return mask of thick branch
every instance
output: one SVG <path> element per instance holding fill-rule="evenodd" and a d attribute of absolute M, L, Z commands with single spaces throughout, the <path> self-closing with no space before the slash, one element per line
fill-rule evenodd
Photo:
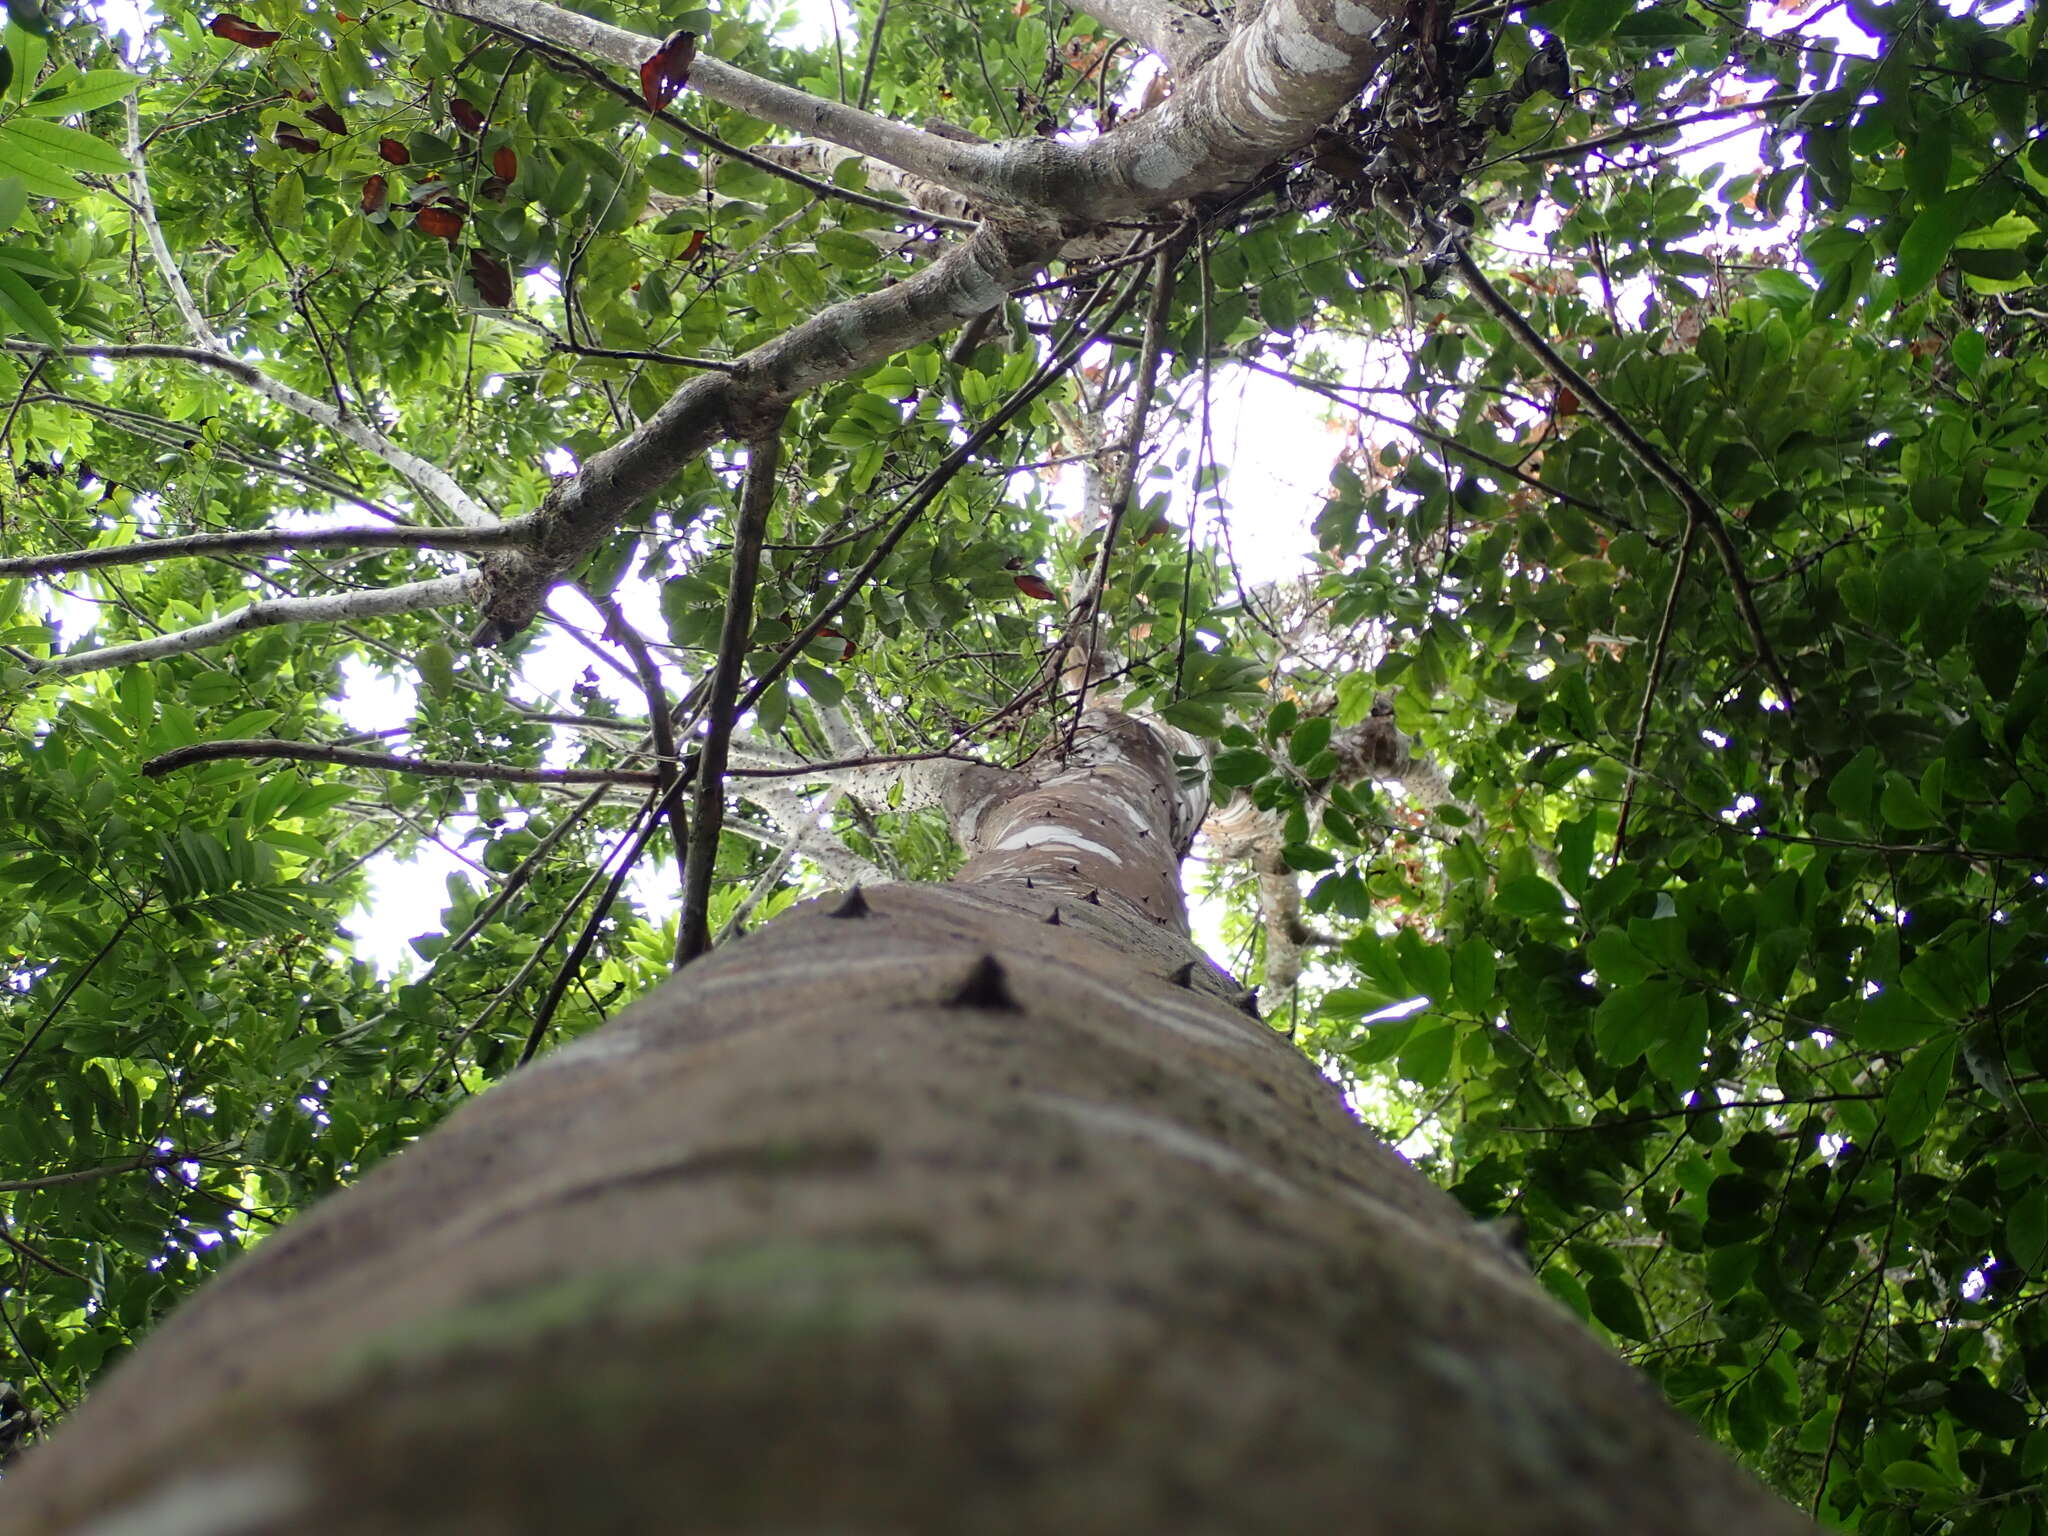
<path fill-rule="evenodd" d="M 940 335 L 974 315 L 992 308 L 1059 248 L 1059 232 L 1049 228 L 1020 233 L 986 226 L 927 268 L 892 287 L 835 305 L 743 356 L 732 373 L 689 380 L 634 433 L 590 458 L 576 477 L 558 487 L 541 510 L 542 528 L 535 547 L 486 560 L 485 622 L 477 643 L 497 643 L 522 629 L 534 617 L 549 586 L 602 542 L 635 505 L 660 491 L 690 460 L 733 432 L 734 424 L 781 410 L 805 391 Z"/>

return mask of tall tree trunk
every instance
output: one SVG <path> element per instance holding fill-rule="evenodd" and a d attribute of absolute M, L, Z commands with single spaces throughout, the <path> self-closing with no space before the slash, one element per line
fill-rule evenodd
<path fill-rule="evenodd" d="M 526 1070 L 241 1262 L 162 1328 L 0 1493 L 0 1532 L 154 1536 L 426 1532 L 1241 1533 L 1791 1533 L 1812 1527 L 1719 1456 L 1403 1160 L 1362 1133 L 1328 1083 L 1258 1019 L 1188 941 L 1176 871 L 1197 814 L 1151 730 L 1101 710 L 1087 718 L 1063 767 L 1035 775 L 957 768 L 936 785 L 972 855 L 956 883 L 842 892 L 715 952 L 615 1022 Z"/>

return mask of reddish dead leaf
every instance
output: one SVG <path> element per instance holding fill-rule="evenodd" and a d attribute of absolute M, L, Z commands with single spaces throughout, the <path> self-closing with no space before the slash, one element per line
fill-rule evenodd
<path fill-rule="evenodd" d="M 697 35 L 686 30 L 677 30 L 639 68 L 643 99 L 650 111 L 659 111 L 676 97 L 687 82 L 688 73 L 697 51 Z"/>
<path fill-rule="evenodd" d="M 1026 596 L 1045 601 L 1058 601 L 1058 594 L 1041 576 L 1030 572 L 1021 572 L 1012 577 L 1015 584 Z"/>
<path fill-rule="evenodd" d="M 281 121 L 274 126 L 273 133 L 274 141 L 280 146 L 305 154 L 317 153 L 321 148 L 320 144 L 299 130 L 295 125 Z"/>
<path fill-rule="evenodd" d="M 282 33 L 258 27 L 231 13 L 221 13 L 208 21 L 208 30 L 214 35 L 242 46 L 256 49 L 269 48 L 281 39 Z"/>
<path fill-rule="evenodd" d="M 693 230 L 680 255 L 681 260 L 687 262 L 695 259 L 704 246 L 706 235 L 704 229 Z"/>
<path fill-rule="evenodd" d="M 385 208 L 387 200 L 387 183 L 384 175 L 378 174 L 369 177 L 364 184 L 361 196 L 361 210 L 366 214 L 376 214 Z"/>
<path fill-rule="evenodd" d="M 501 146 L 493 152 L 492 167 L 497 178 L 508 183 L 516 178 L 518 171 L 518 159 L 515 151 L 509 146 Z"/>
<path fill-rule="evenodd" d="M 358 18 L 351 14 L 344 11 L 337 10 L 335 14 L 338 21 L 345 26 L 351 26 L 357 23 Z"/>
<path fill-rule="evenodd" d="M 414 217 L 414 227 L 426 234 L 452 242 L 459 234 L 463 221 L 462 214 L 452 209 L 436 205 L 420 209 Z"/>
<path fill-rule="evenodd" d="M 1169 532 L 1175 525 L 1162 513 L 1137 537 L 1136 544 L 1141 547 L 1156 537 Z"/>
<path fill-rule="evenodd" d="M 390 137 L 384 137 L 379 139 L 378 152 L 381 158 L 394 166 L 403 166 L 410 163 L 411 157 L 409 150 L 402 142 Z"/>
<path fill-rule="evenodd" d="M 460 128 L 471 134 L 481 133 L 487 119 L 481 110 L 465 99 L 458 97 L 449 101 L 449 112 Z"/>
<path fill-rule="evenodd" d="M 848 640 L 843 647 L 840 658 L 842 662 L 850 661 L 857 653 L 859 649 L 858 643 L 852 640 Z"/>
<path fill-rule="evenodd" d="M 1568 387 L 1560 386 L 1557 391 L 1555 402 L 1555 413 L 1561 417 L 1568 417 L 1577 414 L 1582 406 L 1575 392 Z"/>
<path fill-rule="evenodd" d="M 323 103 L 309 109 L 306 114 L 309 119 L 324 129 L 337 134 L 346 132 L 346 122 L 338 110 L 328 104 Z"/>
<path fill-rule="evenodd" d="M 479 294 L 487 306 L 503 309 L 512 307 L 514 292 L 512 280 L 507 267 L 493 255 L 479 248 L 470 252 L 469 271 Z"/>

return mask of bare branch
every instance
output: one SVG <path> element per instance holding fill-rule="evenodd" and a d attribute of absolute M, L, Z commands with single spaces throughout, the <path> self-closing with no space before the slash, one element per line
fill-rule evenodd
<path fill-rule="evenodd" d="M 217 645 L 251 630 L 290 623 L 339 622 L 459 604 L 473 595 L 480 576 L 468 574 L 408 583 L 394 588 L 256 601 L 219 618 L 150 639 L 78 651 L 45 660 L 24 657 L 24 664 L 38 677 L 66 677 L 180 655 Z"/>
<path fill-rule="evenodd" d="M 522 519 L 487 527 L 467 528 L 398 526 L 307 530 L 252 529 L 141 540 L 135 543 L 43 555 L 0 558 L 0 576 L 36 577 L 188 557 L 289 553 L 328 549 L 376 548 L 481 549 L 510 547 L 531 533 L 530 525 Z"/>
<path fill-rule="evenodd" d="M 250 390 L 322 426 L 374 456 L 439 505 L 459 523 L 479 527 L 494 525 L 499 519 L 471 497 L 445 471 L 390 441 L 380 432 L 326 402 L 304 394 L 275 379 L 254 364 L 233 356 L 195 303 L 163 235 L 150 191 L 142 150 L 138 111 L 133 94 L 125 102 L 131 191 L 136 212 L 153 255 L 184 321 L 200 345 L 215 360 L 208 364 L 230 373 Z"/>

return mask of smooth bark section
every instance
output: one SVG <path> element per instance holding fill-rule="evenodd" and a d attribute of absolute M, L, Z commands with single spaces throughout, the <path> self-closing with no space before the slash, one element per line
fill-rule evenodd
<path fill-rule="evenodd" d="M 1111 896 L 1144 920 L 1185 935 L 1188 925 L 1178 867 L 1201 821 L 1206 802 L 1178 786 L 1171 757 L 1155 732 L 1127 716 L 1101 708 L 1083 714 L 1064 760 L 1048 758 L 999 784 L 966 779 L 947 796 L 947 808 L 968 860 L 957 878 L 962 882 L 1029 883 L 1053 896 L 1094 905 Z"/>

